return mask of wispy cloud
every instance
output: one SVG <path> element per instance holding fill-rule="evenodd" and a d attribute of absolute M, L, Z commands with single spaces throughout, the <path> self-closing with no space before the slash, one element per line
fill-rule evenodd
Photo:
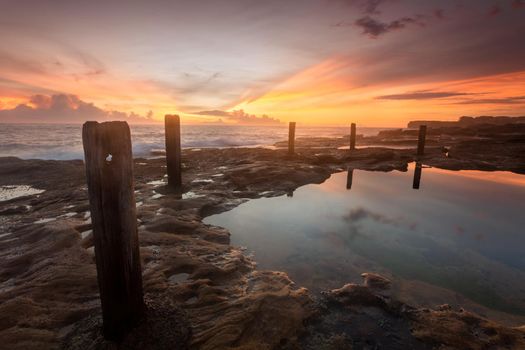
<path fill-rule="evenodd" d="M 497 98 L 475 99 L 471 99 L 458 102 L 456 103 L 459 104 L 466 104 L 464 105 L 473 104 L 524 104 L 525 106 L 525 96 L 516 96 L 514 97 Z"/>
<path fill-rule="evenodd" d="M 400 226 L 406 224 L 411 226 L 415 225 L 413 224 L 404 223 L 403 218 L 393 218 L 386 216 L 383 214 L 374 212 L 362 207 L 358 207 L 353 209 L 342 217 L 346 222 L 355 224 L 365 220 L 370 220 L 387 225 Z"/>
<path fill-rule="evenodd" d="M 390 0 L 342 0 L 343 2 L 355 7 L 357 7 L 361 13 L 368 15 L 377 15 L 381 14 L 381 12 L 380 7 L 385 3 L 389 1 Z"/>
<path fill-rule="evenodd" d="M 433 13 L 434 17 L 438 18 L 438 19 L 442 20 L 446 18 L 445 13 L 446 12 L 442 9 L 438 9 L 440 8 L 436 9 L 435 9 Z"/>
<path fill-rule="evenodd" d="M 499 5 L 495 4 L 496 5 L 493 5 L 489 8 L 488 13 L 489 16 L 495 16 L 499 15 L 502 11 L 501 7 Z"/>
<path fill-rule="evenodd" d="M 357 27 L 361 28 L 363 34 L 367 35 L 372 38 L 376 38 L 386 33 L 402 29 L 409 25 L 417 24 L 420 25 L 424 25 L 424 23 L 417 18 L 413 17 L 405 17 L 389 22 L 383 22 L 375 19 L 369 16 L 365 16 L 356 20 L 354 23 Z"/>
<path fill-rule="evenodd" d="M 456 92 L 445 91 L 441 92 L 425 91 L 416 91 L 414 92 L 410 92 L 398 94 L 385 95 L 376 97 L 376 99 L 393 100 L 421 100 L 436 99 L 452 97 L 460 96 L 471 95 L 470 93 Z"/>
<path fill-rule="evenodd" d="M 213 116 L 222 118 L 227 120 L 233 122 L 240 124 L 263 125 L 274 125 L 282 123 L 279 119 L 273 118 L 266 115 L 257 116 L 253 114 L 249 114 L 245 112 L 241 109 L 242 110 L 236 110 L 229 112 L 228 111 L 216 110 L 202 111 L 193 114 L 205 116 Z"/>
<path fill-rule="evenodd" d="M 364 0 L 363 6 L 364 12 L 368 14 L 380 14 L 379 8 L 381 4 L 385 2 L 385 0 L 366 0 L 365 2 Z"/>
<path fill-rule="evenodd" d="M 393 20 L 386 21 L 378 18 L 382 13 L 381 6 L 390 0 L 347 0 L 347 3 L 359 9 L 361 16 L 353 21 L 346 20 L 337 22 L 333 27 L 346 27 L 353 26 L 361 29 L 361 33 L 371 38 L 375 39 L 387 33 L 400 30 L 415 24 L 423 26 L 425 25 L 424 18 L 430 16 L 426 16 L 419 14 L 403 16 Z M 430 17 L 434 17 L 441 19 L 444 18 L 444 9 L 435 9 Z"/>
<path fill-rule="evenodd" d="M 512 7 L 517 9 L 521 8 L 525 8 L 525 0 L 513 0 L 512 5 Z"/>

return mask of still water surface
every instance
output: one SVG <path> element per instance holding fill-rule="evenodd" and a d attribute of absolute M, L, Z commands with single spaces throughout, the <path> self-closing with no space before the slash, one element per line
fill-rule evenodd
<path fill-rule="evenodd" d="M 337 288 L 346 283 L 360 281 L 360 273 L 369 271 L 382 273 L 394 279 L 394 291 L 401 299 L 420 305 L 433 305 L 441 303 L 464 306 L 500 319 L 525 316 L 525 176 L 504 172 L 452 171 L 423 167 L 418 189 L 415 165 L 411 164 L 408 172 L 374 172 L 358 170 L 334 174 L 321 185 L 307 185 L 296 190 L 291 197 L 284 196 L 251 200 L 230 211 L 205 218 L 207 223 L 225 227 L 231 231 L 232 244 L 245 247 L 253 253 L 260 269 L 285 270 L 298 285 L 305 286 L 315 292 L 329 288 Z"/>

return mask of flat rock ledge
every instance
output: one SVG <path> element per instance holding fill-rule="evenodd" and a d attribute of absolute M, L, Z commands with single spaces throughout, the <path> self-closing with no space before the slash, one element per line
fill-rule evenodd
<path fill-rule="evenodd" d="M 229 231 L 202 223 L 203 217 L 230 209 L 250 199 L 287 194 L 304 184 L 324 182 L 332 173 L 350 168 L 380 171 L 407 170 L 408 163 L 416 160 L 413 149 L 362 148 L 352 153 L 338 148 L 345 139 L 298 140 L 297 155 L 289 156 L 285 150 L 251 149 L 183 150 L 184 190 L 182 195 L 171 193 L 166 186 L 164 159 L 135 159 L 135 181 L 140 249 L 148 318 L 118 344 L 104 341 L 100 333 L 101 318 L 83 161 L 21 160 L 13 157 L 0 159 L 0 186 L 25 185 L 45 191 L 33 196 L 19 197 L 0 203 L 0 338 L 4 348 L 15 349 L 304 349 L 525 349 L 525 331 L 523 327 L 507 327 L 464 310 L 455 310 L 446 305 L 431 309 L 415 308 L 391 298 L 389 278 L 365 272 L 363 284 L 349 284 L 317 296 L 294 284 L 284 272 L 258 270 L 255 263 L 241 248 L 230 246 Z M 499 144 L 488 157 L 484 141 L 474 137 L 472 142 L 452 140 L 446 146 L 453 153 L 449 154 L 437 140 L 421 160 L 426 165 L 452 169 L 506 170 L 523 173 L 525 143 Z"/>

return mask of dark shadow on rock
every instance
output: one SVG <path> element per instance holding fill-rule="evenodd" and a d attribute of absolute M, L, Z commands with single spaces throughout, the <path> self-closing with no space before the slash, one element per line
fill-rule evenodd
<path fill-rule="evenodd" d="M 147 301 L 147 305 L 146 318 L 119 342 L 108 341 L 103 338 L 102 331 L 102 319 L 100 314 L 94 314 L 78 322 L 76 326 L 64 339 L 62 345 L 62 349 L 67 350 L 92 350 L 105 349 L 134 350 L 162 350 L 166 349 L 183 350 L 188 349 L 191 336 L 191 328 L 187 317 L 184 311 L 180 308 L 176 306 L 152 301 Z"/>

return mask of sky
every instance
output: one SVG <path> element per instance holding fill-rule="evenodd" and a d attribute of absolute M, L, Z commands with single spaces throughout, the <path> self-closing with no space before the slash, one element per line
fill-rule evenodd
<path fill-rule="evenodd" d="M 355 122 L 362 126 L 404 126 L 410 120 L 454 120 L 463 115 L 525 115 L 525 0 L 266 0 L 158 0 L 142 1 L 0 0 L 0 122 L 80 123 L 86 120 L 127 120 L 131 123 L 161 122 L 165 114 L 180 114 L 184 123 L 276 124 L 292 121 L 302 124 L 343 125 Z"/>

